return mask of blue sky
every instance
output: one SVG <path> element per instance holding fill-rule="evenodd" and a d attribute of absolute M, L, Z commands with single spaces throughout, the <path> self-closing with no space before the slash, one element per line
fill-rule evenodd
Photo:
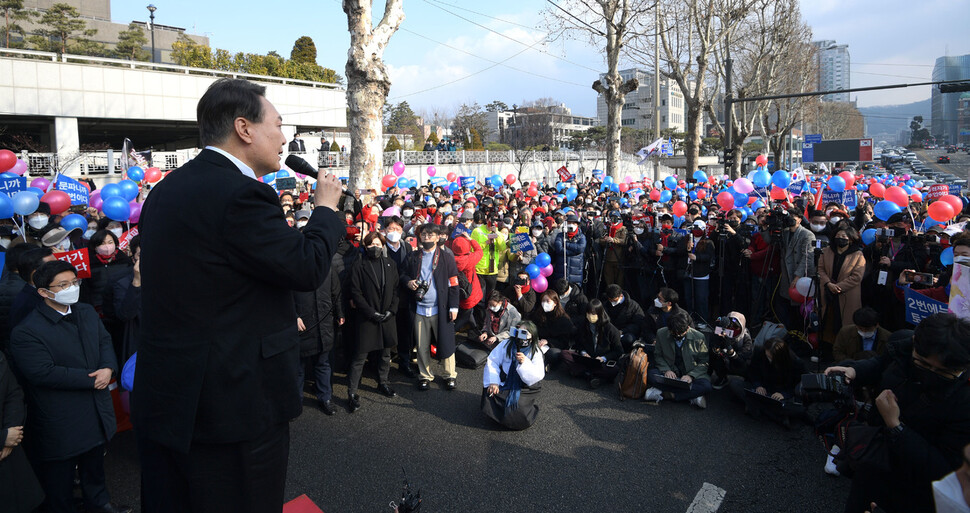
<path fill-rule="evenodd" d="M 450 114 L 462 103 L 500 101 L 510 104 L 546 97 L 557 98 L 578 114 L 595 116 L 596 96 L 590 85 L 605 66 L 601 53 L 584 42 L 559 39 L 547 42 L 542 13 L 550 4 L 544 0 L 470 2 L 466 0 L 404 0 L 406 17 L 401 30 L 393 36 L 384 57 L 393 79 L 390 102 L 407 100 L 416 111 L 430 114 L 433 108 Z M 928 81 L 936 57 L 970 53 L 970 39 L 965 36 L 966 13 L 957 14 L 960 2 L 937 0 L 921 1 L 817 0 L 802 3 L 803 13 L 817 39 L 831 39 L 848 44 L 852 62 L 852 87 Z M 338 0 L 290 0 L 272 3 L 281 7 L 269 10 L 265 1 L 203 2 L 184 0 L 152 0 L 157 7 L 156 23 L 187 28 L 189 32 L 208 36 L 213 47 L 264 54 L 272 49 L 287 57 L 295 39 L 305 34 L 313 38 L 318 50 L 318 62 L 343 74 L 349 42 L 346 17 Z M 855 94 L 860 106 L 902 104 L 930 97 L 929 87 Z M 122 24 L 134 20 L 147 20 L 148 10 L 134 2 L 116 0 L 111 7 L 113 20 Z M 383 14 L 383 2 L 376 2 L 376 20 Z M 459 18 L 457 14 L 493 31 Z"/>

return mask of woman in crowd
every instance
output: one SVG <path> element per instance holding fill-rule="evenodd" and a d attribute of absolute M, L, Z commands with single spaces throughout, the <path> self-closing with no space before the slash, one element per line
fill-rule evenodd
<path fill-rule="evenodd" d="M 623 353 L 619 330 L 612 325 L 601 301 L 593 298 L 588 304 L 584 319 L 577 328 L 575 349 L 562 351 L 561 356 L 566 367 L 572 377 L 585 377 L 592 388 L 599 386 L 603 381 L 610 382 L 617 376 L 616 362 Z"/>
<path fill-rule="evenodd" d="M 528 428 L 535 422 L 539 409 L 538 399 L 539 385 L 545 374 L 543 356 L 538 344 L 538 330 L 535 324 L 529 321 L 523 321 L 510 329 L 510 336 L 497 344 L 488 357 L 483 378 L 483 392 L 481 406 L 485 415 L 509 429 L 520 430 Z"/>
<path fill-rule="evenodd" d="M 758 419 L 762 414 L 786 427 L 790 427 L 790 418 L 804 416 L 806 411 L 802 405 L 795 402 L 796 395 L 802 375 L 807 372 L 804 362 L 797 357 L 784 339 L 775 337 L 768 340 L 763 349 L 754 352 L 745 379 L 734 378 L 730 384 L 733 395 L 745 404 L 745 412 Z M 750 396 L 748 390 L 761 396 L 771 398 L 775 402 L 763 401 Z"/>
<path fill-rule="evenodd" d="M 711 263 L 716 255 L 713 242 L 706 237 L 706 224 L 698 219 L 692 227 L 692 236 L 688 241 L 687 245 L 690 282 L 685 284 L 685 294 L 689 309 L 698 319 L 698 323 L 708 324 L 713 321 L 709 318 Z"/>
<path fill-rule="evenodd" d="M 508 338 L 510 328 L 518 324 L 521 319 L 521 315 L 515 307 L 499 291 L 493 291 L 488 299 L 483 329 L 478 341 L 489 350 L 493 349 L 501 340 Z"/>
<path fill-rule="evenodd" d="M 350 283 L 350 296 L 353 306 L 357 311 L 357 333 L 356 348 L 348 377 L 348 410 L 353 413 L 361 407 L 357 392 L 366 359 L 371 351 L 381 351 L 378 369 L 378 392 L 388 397 L 395 397 L 396 393 L 389 387 L 388 378 L 392 348 L 397 346 L 396 323 L 394 317 L 397 312 L 399 299 L 397 266 L 384 254 L 385 238 L 378 232 L 370 232 L 364 237 L 363 244 L 367 255 L 358 261 L 351 272 Z"/>
<path fill-rule="evenodd" d="M 539 345 L 544 353 L 547 365 L 553 365 L 559 362 L 562 350 L 570 349 L 572 339 L 575 335 L 575 328 L 570 318 L 566 313 L 560 301 L 559 294 L 554 290 L 548 289 L 539 297 L 539 307 L 532 311 L 530 318 L 537 326 L 539 338 Z"/>
<path fill-rule="evenodd" d="M 459 314 L 455 324 L 456 331 L 468 329 L 474 332 L 479 328 L 473 314 L 475 305 L 479 304 L 483 297 L 481 282 L 475 272 L 476 266 L 483 256 L 482 248 L 478 242 L 464 235 L 460 235 L 449 243 L 455 256 L 455 260 L 458 271 L 463 274 L 471 287 L 471 293 L 466 297 L 459 297 Z"/>
<path fill-rule="evenodd" d="M 861 239 L 858 232 L 847 223 L 841 223 L 836 230 L 830 246 L 824 249 L 818 267 L 819 281 L 822 292 L 820 299 L 822 310 L 822 346 L 826 356 L 831 356 L 832 345 L 838 332 L 844 327 L 852 324 L 852 319 L 855 311 L 862 307 L 862 290 L 861 283 L 866 267 L 866 260 L 862 251 Z"/>
<path fill-rule="evenodd" d="M 81 281 L 81 302 L 92 305 L 101 318 L 112 339 L 115 348 L 116 358 L 120 363 L 125 361 L 123 352 L 124 323 L 118 319 L 114 308 L 113 287 L 120 279 L 130 275 L 131 260 L 124 252 L 119 250 L 119 238 L 112 230 L 102 229 L 93 235 L 88 244 L 89 255 L 91 267 L 91 277 Z"/>

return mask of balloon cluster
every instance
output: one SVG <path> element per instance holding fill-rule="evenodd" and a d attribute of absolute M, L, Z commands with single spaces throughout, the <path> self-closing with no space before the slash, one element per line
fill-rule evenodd
<path fill-rule="evenodd" d="M 537 255 L 534 263 L 530 264 L 526 267 L 526 271 L 531 281 L 531 288 L 538 293 L 542 293 L 546 291 L 549 285 L 547 279 L 553 272 L 553 267 L 551 263 L 551 256 L 544 252 Z"/>

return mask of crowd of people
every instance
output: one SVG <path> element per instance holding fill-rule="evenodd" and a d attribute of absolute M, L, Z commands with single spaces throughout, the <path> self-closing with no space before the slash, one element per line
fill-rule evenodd
<path fill-rule="evenodd" d="M 302 397 L 308 382 L 323 414 L 335 414 L 334 370 L 346 376 L 348 412 L 360 410 L 360 382 L 370 360 L 376 366 L 377 393 L 394 398 L 391 369 L 413 380 L 418 391 L 457 388 L 459 362 L 482 370 L 482 413 L 508 429 L 527 429 L 538 419 L 542 380 L 548 372 L 563 372 L 592 388 L 618 382 L 630 354 L 643 349 L 649 357 L 642 400 L 658 403 L 684 402 L 703 410 L 714 391 L 728 387 L 741 412 L 783 424 L 812 423 L 802 377 L 813 367 L 854 386 L 837 409 L 861 424 L 879 427 L 878 448 L 887 454 L 878 465 L 838 456 L 839 444 L 854 443 L 830 431 L 828 473 L 852 471 L 853 487 L 847 511 L 864 511 L 873 500 L 887 511 L 927 511 L 946 489 L 933 483 L 966 464 L 965 448 L 970 442 L 970 382 L 970 326 L 950 313 L 929 316 L 914 326 L 903 313 L 905 288 L 946 303 L 954 264 L 970 265 L 970 235 L 962 229 L 970 214 L 961 211 L 951 225 L 920 231 L 928 215 L 920 203 L 880 220 L 864 198 L 854 210 L 836 202 L 821 204 L 813 193 L 747 207 L 722 209 L 712 197 L 690 201 L 682 214 L 669 203 L 613 191 L 589 179 L 564 196 L 561 184 L 538 184 L 533 188 L 497 187 L 489 181 L 464 189 L 436 185 L 359 193 L 340 213 L 342 235 L 325 281 L 313 290 L 293 292 L 302 365 L 292 379 L 294 396 Z M 20 222 L 0 220 L 0 243 L 6 254 L 0 289 L 0 418 L 5 436 L 0 459 L 0 481 L 20 483 L 15 489 L 0 486 L 0 504 L 14 504 L 13 511 L 30 511 L 46 494 L 48 511 L 73 511 L 75 471 L 80 479 L 84 507 L 98 511 L 123 511 L 110 502 L 104 482 L 103 453 L 119 421 L 108 386 L 139 348 L 141 313 L 140 237 L 127 237 L 132 228 L 87 209 L 88 230 L 65 230 L 43 205 Z M 279 194 L 281 214 L 294 230 L 305 231 L 313 214 L 312 195 L 287 190 Z M 90 277 L 79 278 L 76 267 L 53 256 L 83 246 L 91 254 Z M 913 279 L 927 273 L 933 280 L 918 284 Z M 952 261 L 940 257 L 950 247 Z"/>

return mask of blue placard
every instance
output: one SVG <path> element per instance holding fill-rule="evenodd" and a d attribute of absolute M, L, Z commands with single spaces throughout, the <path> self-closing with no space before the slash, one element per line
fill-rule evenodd
<path fill-rule="evenodd" d="M 439 186 L 444 185 L 447 183 L 447 179 L 443 177 L 439 177 L 437 176 L 431 178 L 430 181 L 433 185 Z"/>
<path fill-rule="evenodd" d="M 828 190 L 824 190 L 822 196 L 823 205 L 832 202 L 836 202 L 840 204 L 840 205 L 844 205 L 845 196 L 844 192 L 839 192 Z"/>
<path fill-rule="evenodd" d="M 804 142 L 809 143 L 818 143 L 822 142 L 823 139 L 822 134 L 806 134 L 804 140 Z"/>
<path fill-rule="evenodd" d="M 0 191 L 12 196 L 16 192 L 24 190 L 27 188 L 27 179 L 24 177 L 17 177 L 19 178 L 0 179 Z"/>
<path fill-rule="evenodd" d="M 930 298 L 907 287 L 904 289 L 905 295 L 905 307 L 906 305 L 905 319 L 909 324 L 917 325 L 925 318 L 936 313 L 947 312 L 948 304 Z"/>
<path fill-rule="evenodd" d="M 751 197 L 766 201 L 769 199 L 769 187 L 756 187 L 750 194 L 749 192 L 749 197 Z"/>
<path fill-rule="evenodd" d="M 514 253 L 522 253 L 536 249 L 527 233 L 518 233 L 511 236 L 509 243 L 509 250 Z"/>
<path fill-rule="evenodd" d="M 787 191 L 794 196 L 800 195 L 806 184 L 805 180 L 800 180 L 791 182 L 787 190 Z"/>
<path fill-rule="evenodd" d="M 475 177 L 471 176 L 460 176 L 460 183 L 461 187 L 466 188 L 474 188 L 476 181 Z"/>
<path fill-rule="evenodd" d="M 86 206 L 89 202 L 89 191 L 83 184 L 69 177 L 63 175 L 59 175 L 55 181 L 56 189 L 67 193 L 71 200 L 71 206 L 81 205 Z"/>
<path fill-rule="evenodd" d="M 813 147 L 814 143 L 808 142 L 802 143 L 802 163 L 809 163 L 814 162 L 814 151 Z"/>
<path fill-rule="evenodd" d="M 458 223 L 455 228 L 455 229 L 452 233 L 451 238 L 454 239 L 462 235 L 469 236 L 469 238 L 471 234 L 471 230 L 461 223 Z"/>
<path fill-rule="evenodd" d="M 848 190 L 843 192 L 843 204 L 846 208 L 853 209 L 857 207 L 858 203 L 858 198 L 857 191 L 853 190 Z"/>
<path fill-rule="evenodd" d="M 606 174 L 606 172 L 601 170 L 594 170 L 593 173 L 593 177 L 600 181 L 601 181 L 605 178 Z"/>
<path fill-rule="evenodd" d="M 951 184 L 949 187 L 949 194 L 952 195 L 956 196 L 960 196 L 962 189 L 962 185 L 958 184 Z"/>

